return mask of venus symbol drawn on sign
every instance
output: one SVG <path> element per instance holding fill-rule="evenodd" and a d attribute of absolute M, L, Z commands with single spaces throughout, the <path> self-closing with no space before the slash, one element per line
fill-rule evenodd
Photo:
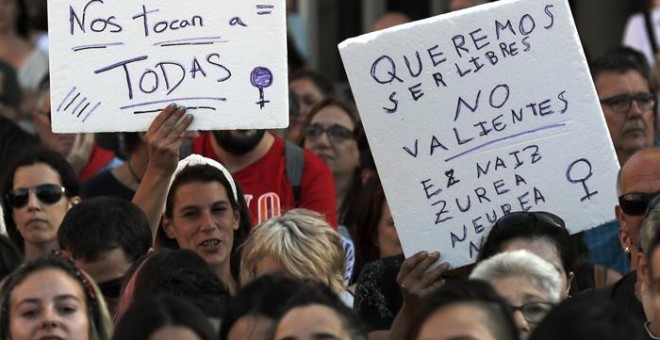
<path fill-rule="evenodd" d="M 265 104 L 271 102 L 264 99 L 264 88 L 268 87 L 272 84 L 273 76 L 271 72 L 268 68 L 262 67 L 255 67 L 252 71 L 250 77 L 252 86 L 257 87 L 259 90 L 260 99 L 255 103 L 259 105 L 262 110 Z"/>
<path fill-rule="evenodd" d="M 574 184 L 578 183 L 582 184 L 585 194 L 579 201 L 589 200 L 599 192 L 597 191 L 592 191 L 588 188 L 586 183 L 589 178 L 593 175 L 591 163 L 586 158 L 582 158 L 574 161 L 568 166 L 566 173 L 566 177 L 569 182 Z M 575 175 L 574 170 L 579 164 L 581 169 L 577 169 L 578 174 L 577 179 Z"/>

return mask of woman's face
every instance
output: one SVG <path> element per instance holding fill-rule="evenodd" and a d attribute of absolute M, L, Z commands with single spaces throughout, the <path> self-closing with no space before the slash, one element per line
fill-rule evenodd
<path fill-rule="evenodd" d="M 509 242 L 503 247 L 502 251 L 512 251 L 524 249 L 529 251 L 547 261 L 559 270 L 562 282 L 561 295 L 562 300 L 568 297 L 569 285 L 569 276 L 563 266 L 559 252 L 559 251 L 553 242 L 548 239 L 541 238 L 532 240 L 526 239 L 514 239 Z M 573 273 L 570 273 L 571 279 Z"/>
<path fill-rule="evenodd" d="M 377 244 L 380 253 L 380 257 L 385 257 L 397 255 L 402 253 L 401 243 L 400 242 L 398 236 L 387 200 L 384 200 L 382 208 L 382 213 L 379 220 L 377 228 Z"/>
<path fill-rule="evenodd" d="M 44 184 L 53 184 L 61 187 L 62 183 L 59 175 L 55 170 L 45 163 L 38 163 L 31 165 L 18 167 L 15 173 L 12 189 L 30 189 L 27 202 L 24 206 L 17 208 L 13 208 L 13 218 L 19 232 L 27 244 L 44 245 L 49 243 L 56 242 L 57 231 L 67 211 L 71 208 L 73 203 L 78 201 L 78 197 L 69 198 L 64 195 L 56 202 L 51 204 L 43 202 L 38 198 L 33 189 Z"/>
<path fill-rule="evenodd" d="M 322 305 L 315 304 L 311 305 L 293 308 L 284 315 L 277 325 L 273 339 L 277 340 L 288 339 L 304 340 L 323 339 L 349 339 L 349 334 L 344 328 L 341 320 L 331 308 Z"/>
<path fill-rule="evenodd" d="M 300 108 L 299 120 L 304 122 L 312 107 L 323 100 L 325 97 L 320 89 L 317 88 L 313 81 L 307 78 L 301 78 L 295 80 L 290 83 L 290 88 L 298 100 Z"/>
<path fill-rule="evenodd" d="M 16 340 L 39 339 L 53 339 L 84 340 L 89 339 L 89 323 L 85 296 L 79 282 L 60 269 L 46 268 L 30 274 L 19 284 L 15 287 L 10 296 L 9 303 L 9 315 L 11 339 Z"/>
<path fill-rule="evenodd" d="M 320 110 L 310 122 L 305 139 L 304 146 L 326 162 L 335 175 L 352 175 L 355 170 L 359 165 L 359 153 L 357 142 L 353 137 L 353 133 L 355 126 L 347 113 L 337 106 L 329 106 Z M 312 134 L 313 130 L 317 132 Z"/>
<path fill-rule="evenodd" d="M 212 266 L 216 268 L 223 266 L 229 266 L 229 257 L 234 243 L 234 231 L 239 228 L 239 213 L 233 209 L 224 186 L 220 182 L 214 181 L 212 182 L 192 182 L 180 185 L 174 193 L 174 204 L 171 218 L 164 218 L 164 224 L 165 230 L 169 237 L 175 238 L 180 248 L 185 249 L 191 249 L 202 257 Z"/>
<path fill-rule="evenodd" d="M 534 306 L 530 304 L 541 302 L 546 303 L 550 302 L 546 293 L 525 277 L 520 275 L 514 275 L 495 280 L 492 284 L 495 291 L 509 303 L 513 307 Z M 538 322 L 527 321 L 527 319 L 534 319 L 541 314 L 545 315 L 549 310 L 549 305 L 540 305 L 535 308 L 529 307 L 528 316 L 526 319 L 520 309 L 516 309 L 513 316 L 519 331 L 520 335 L 523 340 L 528 338 L 530 333 L 536 326 Z"/>

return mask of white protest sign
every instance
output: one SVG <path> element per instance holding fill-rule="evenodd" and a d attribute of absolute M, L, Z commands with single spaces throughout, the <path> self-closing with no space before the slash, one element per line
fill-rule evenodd
<path fill-rule="evenodd" d="M 288 99 L 285 6 L 285 0 L 227 0 L 219 1 L 197 0 L 176 1 L 156 0 L 141 2 L 130 0 L 67 0 L 48 2 L 50 43 L 51 102 L 53 129 L 57 132 L 144 131 L 160 110 L 172 102 L 186 107 L 196 117 L 190 129 L 279 128 L 288 126 Z"/>
<path fill-rule="evenodd" d="M 562 0 L 509 0 L 477 7 L 436 17 L 347 40 L 338 45 L 405 253 L 409 256 L 420 250 L 441 250 L 444 259 L 455 267 L 475 262 L 482 241 L 497 218 L 514 211 L 549 211 L 561 216 L 572 233 L 612 220 L 616 197 L 615 185 L 618 163 L 598 101 L 567 2 Z"/>

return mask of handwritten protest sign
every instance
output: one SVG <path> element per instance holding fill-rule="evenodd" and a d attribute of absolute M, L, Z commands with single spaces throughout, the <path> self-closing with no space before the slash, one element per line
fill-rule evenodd
<path fill-rule="evenodd" d="M 444 260 L 457 267 L 475 261 L 482 241 L 497 218 L 514 211 L 550 211 L 563 218 L 572 233 L 612 220 L 616 197 L 615 185 L 618 163 L 597 98 L 567 2 L 560 0 L 514 0 L 495 3 L 436 17 L 347 40 L 338 45 L 406 255 L 422 250 L 441 250 Z"/>
<path fill-rule="evenodd" d="M 48 2 L 49 15 L 52 119 L 54 132 L 144 131 L 159 111 L 170 103 L 186 106 L 196 117 L 191 129 L 279 128 L 288 126 L 288 98 L 286 49 L 285 4 L 284 0 L 235 0 L 213 1 L 195 0 L 177 1 L 155 0 L 141 2 L 130 0 L 68 0 Z"/>

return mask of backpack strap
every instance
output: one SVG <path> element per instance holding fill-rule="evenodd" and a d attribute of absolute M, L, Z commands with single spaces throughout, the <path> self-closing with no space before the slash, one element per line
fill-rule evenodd
<path fill-rule="evenodd" d="M 304 155 L 304 150 L 300 147 L 287 140 L 285 143 L 285 157 L 286 175 L 292 187 L 294 197 L 295 207 L 299 206 L 301 198 L 301 185 L 305 162 Z"/>

